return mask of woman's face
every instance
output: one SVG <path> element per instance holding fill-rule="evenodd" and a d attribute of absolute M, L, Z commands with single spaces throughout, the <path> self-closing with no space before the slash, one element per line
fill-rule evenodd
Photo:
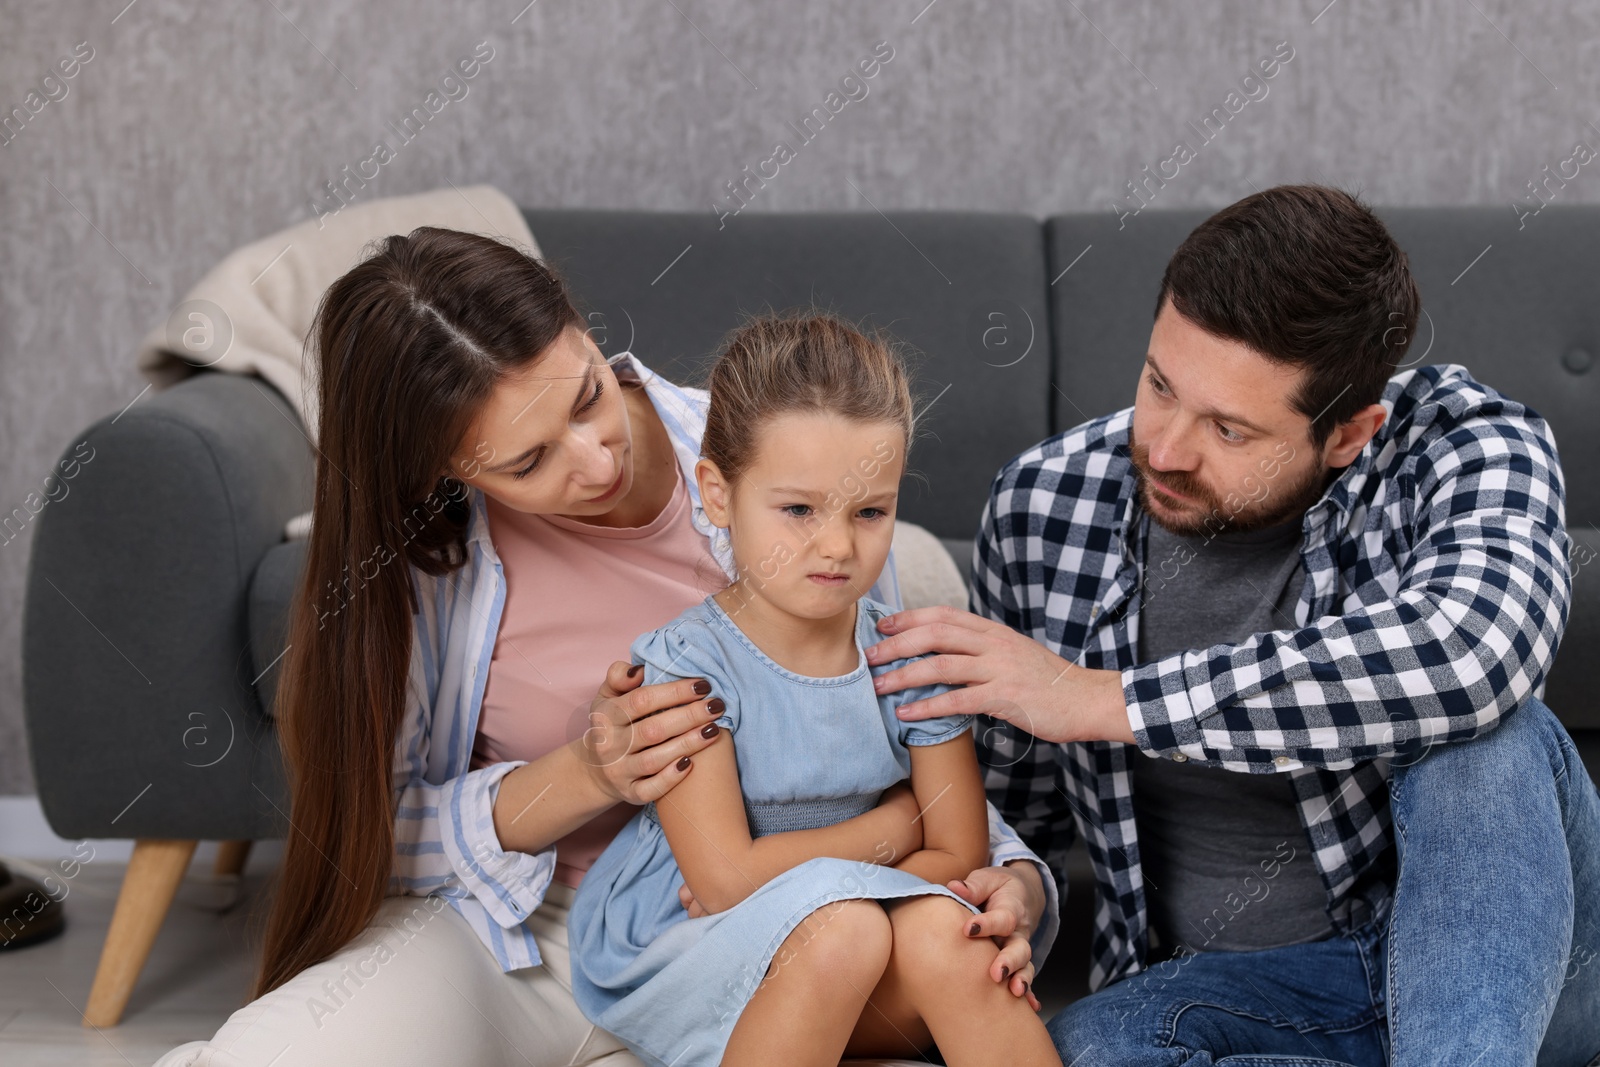
<path fill-rule="evenodd" d="M 629 415 L 616 378 L 601 353 L 583 330 L 570 326 L 526 372 L 502 378 L 454 454 L 454 475 L 515 511 L 588 519 L 606 514 L 630 493 L 634 472 Z"/>

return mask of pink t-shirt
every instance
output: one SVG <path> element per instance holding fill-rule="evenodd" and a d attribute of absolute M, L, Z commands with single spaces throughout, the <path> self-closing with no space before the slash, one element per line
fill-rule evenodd
<path fill-rule="evenodd" d="M 588 727 L 588 709 L 612 661 L 626 658 L 634 637 L 663 625 L 727 584 L 727 577 L 710 552 L 709 541 L 691 524 L 691 504 L 681 467 L 674 466 L 678 482 L 663 512 L 645 527 L 603 528 L 565 517 L 520 513 L 486 499 L 490 536 L 504 569 L 506 596 L 484 693 L 471 767 L 509 760 L 532 761 L 581 736 Z M 621 802 L 558 841 L 555 879 L 573 887 L 637 808 Z"/>

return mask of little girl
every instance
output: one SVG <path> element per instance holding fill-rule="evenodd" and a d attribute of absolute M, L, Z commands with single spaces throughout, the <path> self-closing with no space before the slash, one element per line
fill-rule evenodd
<path fill-rule="evenodd" d="M 995 949 L 961 930 L 975 909 L 944 886 L 988 862 L 985 800 L 968 715 L 901 723 L 895 707 L 944 691 L 931 686 L 878 697 L 872 679 L 906 661 L 869 668 L 861 650 L 877 641 L 886 606 L 863 597 L 886 563 L 913 415 L 906 375 L 893 349 L 829 317 L 756 319 L 735 333 L 711 373 L 709 410 L 696 475 L 707 517 L 727 531 L 739 579 L 631 646 L 646 683 L 702 677 L 725 704 L 720 739 L 695 758 L 694 769 L 670 794 L 635 815 L 586 873 L 569 921 L 574 996 L 589 1020 L 620 1038 L 652 1067 L 730 1064 L 835 1066 L 842 1056 L 917 1056 L 935 1043 L 951 1066 L 1061 1064 L 1042 1023 L 1026 1002 L 988 977 Z M 916 804 L 909 851 L 866 838 L 826 850 L 817 832 L 868 811 L 908 776 Z M 692 918 L 679 898 L 684 884 L 699 906 Z"/>

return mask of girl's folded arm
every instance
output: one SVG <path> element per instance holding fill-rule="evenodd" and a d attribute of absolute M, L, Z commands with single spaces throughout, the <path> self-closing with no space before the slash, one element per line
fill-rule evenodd
<path fill-rule="evenodd" d="M 894 848 L 885 832 L 885 820 L 895 814 L 879 808 L 828 827 L 772 834 L 752 839 L 744 806 L 732 736 L 725 731 L 719 739 L 694 757 L 694 767 L 682 781 L 656 803 L 657 815 L 691 894 L 708 913 L 729 910 L 774 877 L 809 860 L 823 856 L 877 863 L 892 863 Z M 980 851 L 987 851 L 987 823 L 980 817 Z M 950 877 L 964 877 L 972 867 Z"/>
<path fill-rule="evenodd" d="M 924 847 L 892 863 L 896 868 L 914 873 L 938 886 L 955 879 L 963 879 L 989 862 L 989 838 L 985 794 L 971 729 L 965 729 L 952 739 L 935 744 L 910 746 L 911 780 L 921 813 Z"/>

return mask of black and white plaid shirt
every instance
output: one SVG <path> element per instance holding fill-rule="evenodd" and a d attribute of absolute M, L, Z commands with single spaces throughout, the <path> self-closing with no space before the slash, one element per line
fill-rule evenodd
<path fill-rule="evenodd" d="M 1297 627 L 1139 664 L 1138 643 L 1144 522 L 1128 448 L 1132 408 L 1085 423 L 1015 457 L 994 479 L 974 550 L 972 611 L 1004 623 L 1082 667 L 1119 670 L 1137 747 L 1114 742 L 1047 744 L 1002 721 L 983 719 L 979 745 L 990 799 L 1059 877 L 1076 829 L 1084 835 L 1097 883 L 1091 983 L 1093 989 L 1142 969 L 1149 945 L 1128 761 L 1169 757 L 1243 772 L 1288 774 L 1335 928 L 1349 928 L 1357 897 L 1371 905 L 1388 892 L 1393 873 L 1387 787 L 1392 763 L 1417 759 L 1432 744 L 1473 738 L 1542 688 L 1566 620 L 1571 589 L 1563 478 L 1552 433 L 1538 414 L 1474 380 L 1462 366 L 1417 367 L 1391 378 L 1381 401 L 1390 414 L 1376 436 L 1304 515 L 1302 555 L 1306 579 L 1297 608 Z"/>

